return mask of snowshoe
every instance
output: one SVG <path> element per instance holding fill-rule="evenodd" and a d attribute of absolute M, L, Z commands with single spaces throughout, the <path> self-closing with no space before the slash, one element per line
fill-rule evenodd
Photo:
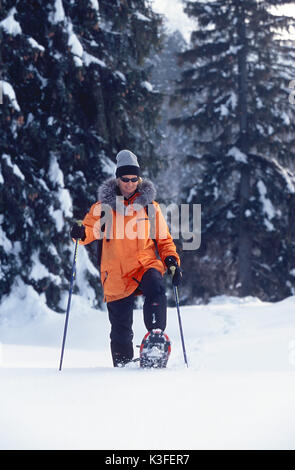
<path fill-rule="evenodd" d="M 160 329 L 155 329 L 148 332 L 144 337 L 141 344 L 140 349 L 140 367 L 147 368 L 165 368 L 167 364 L 171 350 L 171 343 L 169 338 L 167 334 Z"/>

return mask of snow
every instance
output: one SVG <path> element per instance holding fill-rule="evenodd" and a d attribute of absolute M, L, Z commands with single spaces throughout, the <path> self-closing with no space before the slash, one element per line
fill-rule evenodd
<path fill-rule="evenodd" d="M 172 342 L 172 353 L 166 370 L 141 370 L 136 363 L 124 369 L 113 368 L 109 350 L 109 325 L 107 311 L 92 309 L 85 298 L 73 294 L 62 372 L 58 371 L 60 352 L 65 316 L 51 311 L 45 304 L 44 293 L 40 296 L 30 287 L 18 280 L 12 295 L 6 297 L 0 306 L 0 374 L 1 386 L 0 437 L 1 449 L 274 449 L 294 449 L 295 425 L 294 421 L 295 365 L 295 327 L 294 318 L 295 296 L 276 303 L 266 303 L 251 297 L 241 299 L 222 296 L 215 298 L 207 305 L 180 307 L 189 365 L 187 369 L 184 364 L 176 312 L 175 308 L 169 307 L 167 331 Z M 139 344 L 145 332 L 141 310 L 134 311 L 134 344 Z M 158 416 L 160 410 L 162 418 L 158 427 L 150 416 L 154 413 Z"/>
<path fill-rule="evenodd" d="M 50 160 L 49 170 L 48 175 L 51 182 L 57 185 L 62 187 L 64 186 L 64 182 L 63 173 L 60 168 L 58 164 L 56 155 L 52 154 Z"/>
<path fill-rule="evenodd" d="M 247 155 L 242 152 L 236 147 L 234 146 L 229 150 L 227 154 L 228 156 L 232 156 L 237 162 L 247 163 Z"/>
<path fill-rule="evenodd" d="M 197 194 L 197 190 L 196 187 L 192 187 L 190 190 L 187 200 L 187 203 L 191 203 L 193 199 Z"/>
<path fill-rule="evenodd" d="M 99 11 L 99 7 L 98 0 L 90 0 L 90 2 L 92 9 L 96 10 L 97 12 Z"/>
<path fill-rule="evenodd" d="M 231 91 L 229 95 L 229 97 L 226 103 L 227 107 L 229 107 L 234 110 L 237 106 L 238 100 L 237 94 L 232 91 Z"/>
<path fill-rule="evenodd" d="M 287 113 L 285 112 L 281 112 L 281 119 L 282 119 L 284 124 L 287 126 L 289 126 L 291 124 L 291 120 Z"/>
<path fill-rule="evenodd" d="M 114 75 L 118 76 L 121 80 L 121 81 L 126 83 L 127 79 L 126 81 L 126 76 L 121 72 L 117 70 L 117 71 L 114 72 Z"/>
<path fill-rule="evenodd" d="M 5 231 L 2 229 L 2 225 L 4 220 L 4 215 L 2 214 L 0 214 L 0 245 L 7 254 L 11 251 L 12 247 L 13 246 L 11 241 L 7 238 Z M 0 268 L 1 270 L 1 266 Z"/>
<path fill-rule="evenodd" d="M 16 12 L 16 8 L 14 6 L 9 12 L 7 17 L 3 20 L 0 23 L 0 28 L 2 27 L 5 31 L 7 34 L 15 36 L 22 33 L 22 30 L 20 25 L 14 18 L 14 16 Z"/>
<path fill-rule="evenodd" d="M 101 67 L 106 67 L 106 63 L 89 53 L 84 50 L 82 45 L 77 36 L 74 32 L 72 23 L 71 23 L 70 19 L 67 19 L 68 46 L 69 46 L 73 55 L 74 61 L 77 67 L 82 67 L 84 62 L 86 67 L 93 63 L 97 64 Z"/>
<path fill-rule="evenodd" d="M 54 281 L 56 285 L 60 285 L 61 283 L 61 278 L 57 275 L 55 275 L 49 272 L 47 268 L 42 264 L 39 258 L 39 250 L 35 252 L 34 253 L 32 257 L 32 268 L 30 274 L 30 278 L 35 281 L 38 281 L 44 278 L 49 278 L 53 281 Z M 19 284 L 19 281 L 16 283 Z"/>
<path fill-rule="evenodd" d="M 32 261 L 33 265 L 30 275 L 31 279 L 37 281 L 46 277 L 49 275 L 48 269 L 41 263 L 39 257 L 39 253 L 35 252 L 32 257 Z"/>
<path fill-rule="evenodd" d="M 231 210 L 228 210 L 226 216 L 227 219 L 231 219 L 235 218 L 235 216 Z"/>
<path fill-rule="evenodd" d="M 151 20 L 149 18 L 137 11 L 133 13 L 135 14 L 134 15 L 138 20 L 146 22 L 150 22 Z"/>
<path fill-rule="evenodd" d="M 65 217 L 72 218 L 73 216 L 72 205 L 72 201 L 69 190 L 65 189 L 66 188 L 61 188 L 59 191 L 58 195 L 59 201 L 61 205 L 62 210 L 65 216 Z"/>
<path fill-rule="evenodd" d="M 16 111 L 20 111 L 20 109 L 19 105 L 17 101 L 15 92 L 11 84 L 6 81 L 2 80 L 2 90 L 3 94 L 8 96 L 10 100 L 12 105 Z"/>
<path fill-rule="evenodd" d="M 269 198 L 266 197 L 267 193 L 267 190 L 265 185 L 262 180 L 258 180 L 257 186 L 260 196 L 260 200 L 262 204 L 264 213 L 266 214 L 267 218 L 264 219 L 264 223 L 269 231 L 273 231 L 274 227 L 270 220 L 274 218 L 276 213 L 274 208 Z"/>
<path fill-rule="evenodd" d="M 90 306 L 95 305 L 96 295 L 94 289 L 90 285 L 86 276 L 88 272 L 98 279 L 100 275 L 98 269 L 95 268 L 89 257 L 87 249 L 83 246 L 79 246 L 78 249 L 79 262 L 76 267 L 76 276 L 75 283 L 79 290 L 79 292 L 83 294 L 83 298 L 88 300 Z M 61 301 L 59 306 L 65 310 L 67 306 L 68 296 Z"/>
<path fill-rule="evenodd" d="M 74 57 L 74 61 L 77 67 L 82 67 L 83 63 L 82 61 L 83 51 L 83 47 L 77 36 L 74 32 L 72 23 L 68 19 L 67 33 L 68 31 L 68 46 L 69 46 Z"/>
<path fill-rule="evenodd" d="M 153 86 L 150 82 L 146 81 L 142 81 L 144 82 L 141 82 L 141 86 L 147 90 L 147 91 L 152 92 L 153 90 Z"/>
<path fill-rule="evenodd" d="M 287 187 L 287 189 L 292 195 L 295 191 L 295 179 L 291 171 L 286 168 L 282 167 L 278 162 L 277 160 L 273 158 L 272 161 L 277 168 L 280 173 L 284 179 Z"/>
<path fill-rule="evenodd" d="M 74 62 L 77 67 L 82 67 L 84 63 L 87 67 L 92 63 L 96 63 L 102 67 L 106 67 L 105 63 L 94 56 L 84 51 L 83 47 L 77 35 L 75 34 L 72 22 L 71 22 L 70 18 L 65 16 L 63 5 L 61 0 L 55 0 L 54 11 L 50 15 L 50 20 L 54 25 L 60 22 L 64 22 L 65 26 L 65 30 L 68 35 L 68 45 L 72 53 Z M 90 5 L 93 10 L 99 11 L 99 6 L 97 0 L 90 0 Z M 58 54 L 55 58 L 59 59 Z"/>
<path fill-rule="evenodd" d="M 59 22 L 63 22 L 65 19 L 65 14 L 63 6 L 62 0 L 55 0 L 54 8 L 54 12 L 50 13 L 49 18 L 50 21 L 54 24 L 58 24 Z"/>
<path fill-rule="evenodd" d="M 6 154 L 2 154 L 3 161 L 4 160 L 5 160 L 8 166 L 12 168 L 14 175 L 21 179 L 21 180 L 25 180 L 25 178 L 23 174 L 17 165 L 12 163 L 10 155 Z"/>
<path fill-rule="evenodd" d="M 105 155 L 102 155 L 101 157 L 102 167 L 102 172 L 109 176 L 113 176 L 114 177 L 116 170 L 116 165 L 110 158 Z"/>
<path fill-rule="evenodd" d="M 48 176 L 52 183 L 58 186 L 58 197 L 60 204 L 61 209 L 53 210 L 51 207 L 51 215 L 55 218 L 56 222 L 57 230 L 60 232 L 63 228 L 64 224 L 63 215 L 70 218 L 73 216 L 72 207 L 72 202 L 69 190 L 65 189 L 64 182 L 63 173 L 59 167 L 56 155 L 52 154 L 51 157 Z"/>
<path fill-rule="evenodd" d="M 229 111 L 227 107 L 227 105 L 226 107 L 223 103 L 220 107 L 221 116 L 224 117 L 229 115 Z"/>
<path fill-rule="evenodd" d="M 34 38 L 30 37 L 29 36 L 28 41 L 31 45 L 33 48 L 38 49 L 41 51 L 45 51 L 45 50 L 44 46 L 40 45 Z"/>
<path fill-rule="evenodd" d="M 83 56 L 82 54 L 83 61 L 86 66 L 88 66 L 92 63 L 96 63 L 97 64 L 101 67 L 106 67 L 106 63 L 103 61 L 90 54 L 85 51 L 83 51 Z"/>

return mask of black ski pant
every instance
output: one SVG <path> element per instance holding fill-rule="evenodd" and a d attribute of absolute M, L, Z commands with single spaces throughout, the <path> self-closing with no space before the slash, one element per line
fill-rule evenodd
<path fill-rule="evenodd" d="M 111 325 L 111 331 L 110 335 L 111 343 L 111 352 L 114 366 L 122 365 L 132 360 L 134 352 L 133 349 L 133 332 L 132 328 L 133 320 L 133 313 L 135 296 L 135 292 L 127 297 L 107 303 L 109 318 Z M 139 288 L 145 298 L 143 309 L 144 322 L 148 331 L 159 328 L 164 330 L 166 326 L 167 308 L 167 302 L 163 278 L 160 272 L 153 268 L 145 272 L 139 285 Z"/>

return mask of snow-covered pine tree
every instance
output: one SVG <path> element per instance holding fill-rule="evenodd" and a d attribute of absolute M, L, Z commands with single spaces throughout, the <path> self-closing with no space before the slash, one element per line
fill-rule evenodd
<path fill-rule="evenodd" d="M 182 126 L 195 132 L 195 154 L 188 157 L 191 170 L 196 175 L 195 184 L 186 186 L 184 202 L 202 204 L 202 242 L 199 252 L 183 254 L 184 264 L 190 267 L 188 279 L 193 279 L 188 297 L 202 298 L 223 293 L 243 295 L 253 294 L 265 299 L 275 300 L 292 293 L 291 273 L 295 264 L 294 240 L 284 235 L 291 230 L 292 218 L 289 206 L 294 196 L 294 183 L 292 173 L 282 167 L 294 159 L 294 109 L 288 101 L 290 80 L 295 76 L 294 63 L 294 53 L 289 41 L 282 36 L 294 19 L 279 14 L 272 8 L 293 2 L 274 0 L 270 1 L 247 0 L 185 1 L 185 11 L 196 20 L 196 30 L 192 33 L 190 46 L 179 58 L 185 66 L 179 84 L 178 93 L 183 102 L 184 112 L 171 122 L 176 126 Z M 287 258 L 289 262 L 284 264 L 279 261 Z"/>
<path fill-rule="evenodd" d="M 156 118 L 161 97 L 149 84 L 144 62 L 150 47 L 159 41 L 159 18 L 144 1 L 119 1 L 99 0 L 78 1 L 66 0 L 32 1 L 2 0 L 0 7 L 0 49 L 2 68 L 3 103 L 0 107 L 1 144 L 0 181 L 1 245 L 0 298 L 12 290 L 14 282 L 32 288 L 44 296 L 48 305 L 57 311 L 63 311 L 68 288 L 72 261 L 73 245 L 69 237 L 69 228 L 75 218 L 81 218 L 97 197 L 97 189 L 103 178 L 108 177 L 116 152 L 125 147 L 131 147 L 142 159 L 143 164 L 154 164 L 153 144 L 150 140 L 149 128 Z M 81 248 L 76 288 L 94 304 L 99 300 L 100 287 L 95 266 L 96 250 Z"/>

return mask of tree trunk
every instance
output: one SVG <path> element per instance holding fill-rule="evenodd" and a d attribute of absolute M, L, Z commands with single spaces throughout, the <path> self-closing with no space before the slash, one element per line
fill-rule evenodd
<path fill-rule="evenodd" d="M 250 295 L 252 291 L 252 273 L 251 244 L 252 246 L 251 235 L 246 214 L 245 214 L 250 196 L 250 168 L 248 163 L 243 163 L 240 176 L 240 210 L 239 219 L 238 250 L 238 268 L 237 277 L 240 296 Z M 242 152 L 246 155 L 248 154 L 248 135 L 247 112 L 247 49 L 246 28 L 245 15 L 243 1 L 240 1 L 237 6 L 238 22 L 237 21 L 238 29 L 239 45 L 242 46 L 238 54 L 239 90 L 240 133 L 239 145 Z"/>

